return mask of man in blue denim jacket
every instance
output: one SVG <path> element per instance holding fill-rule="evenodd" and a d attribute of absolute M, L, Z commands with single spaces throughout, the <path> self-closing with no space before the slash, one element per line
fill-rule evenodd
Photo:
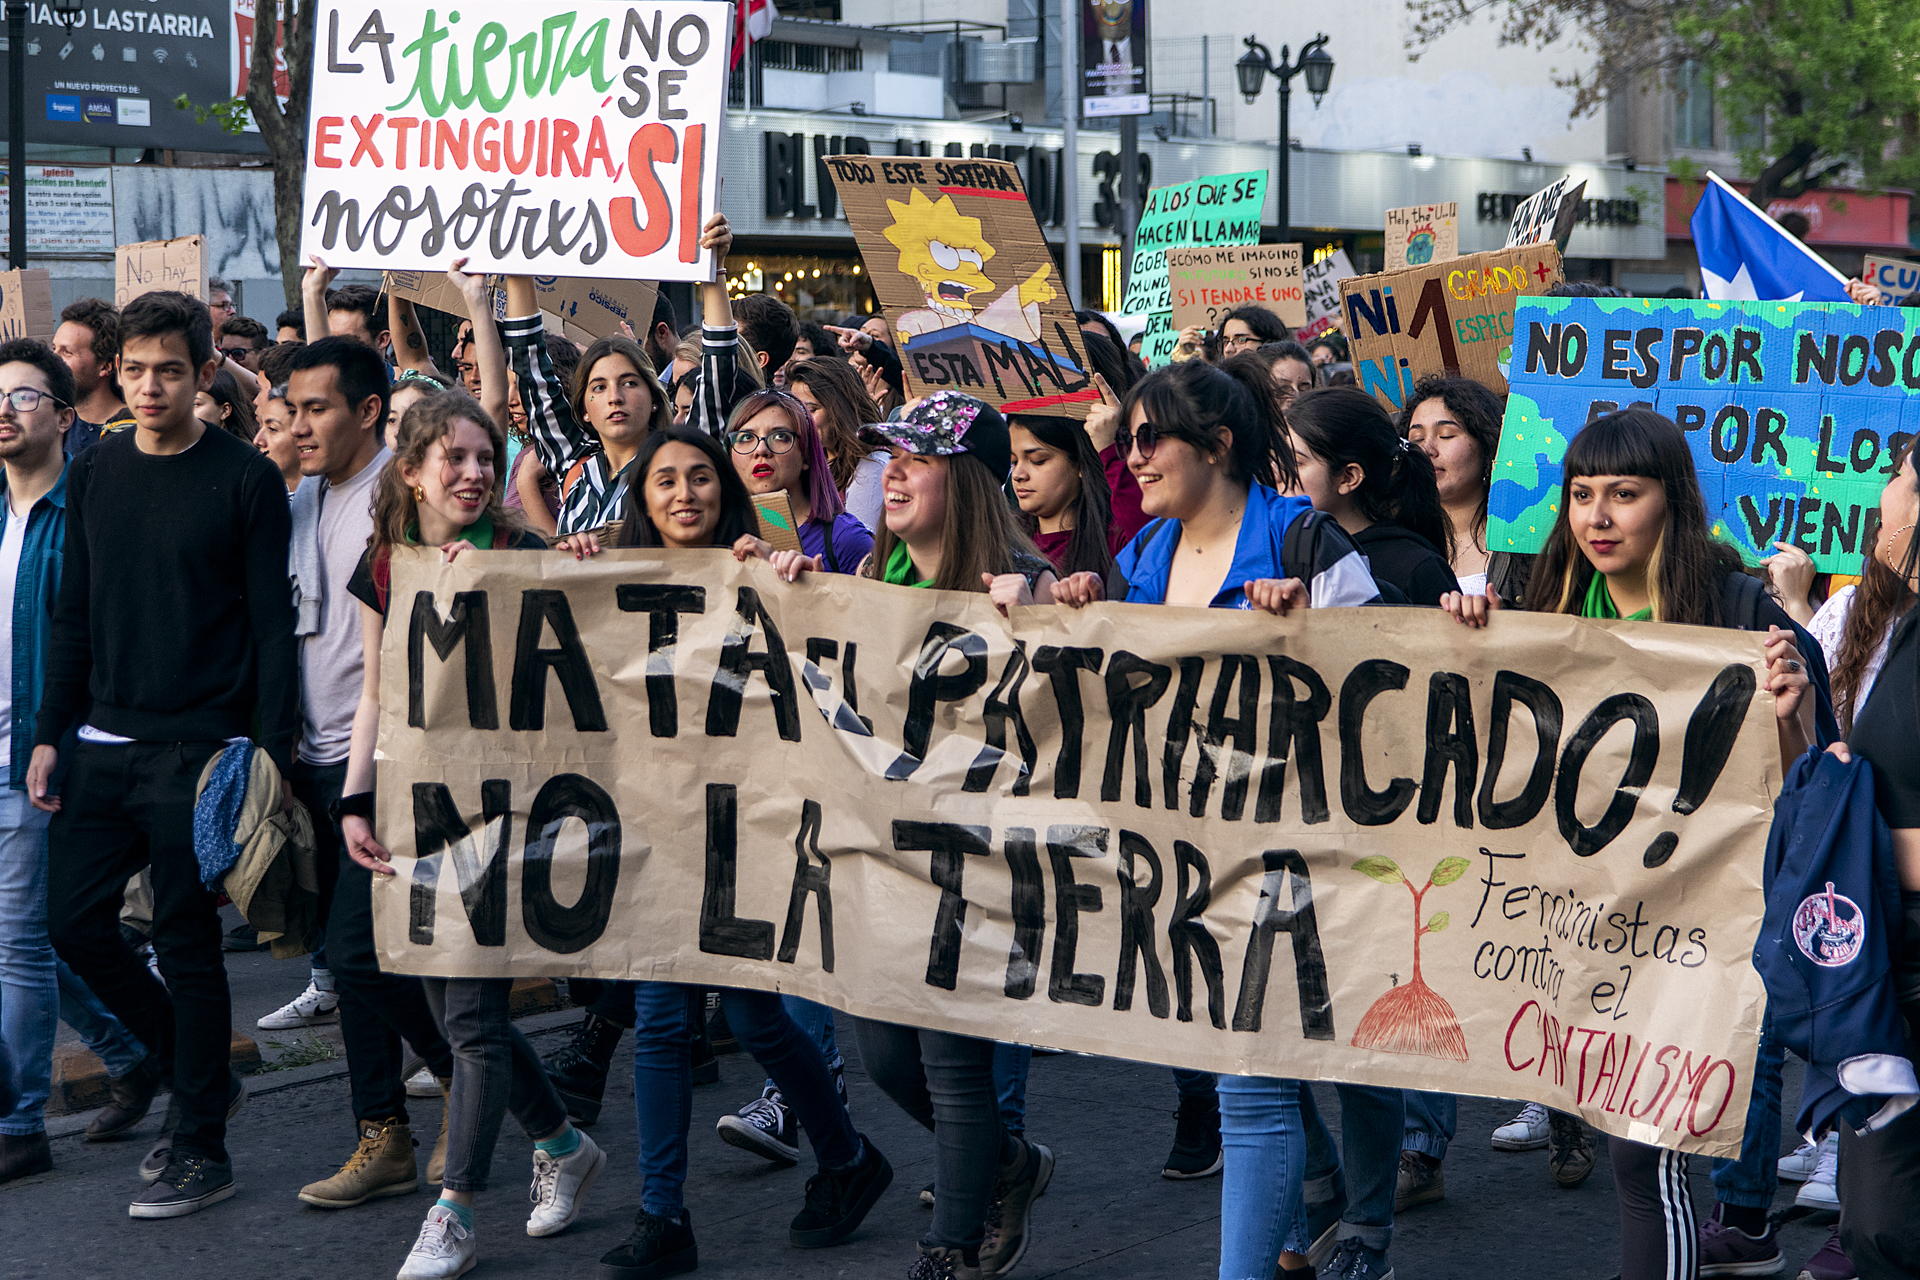
<path fill-rule="evenodd" d="M 0 731 L 8 735 L 8 787 L 0 792 L 0 1039 L 9 1066 L 12 1106 L 0 1113 L 0 1183 L 46 1171 L 53 1167 L 42 1115 L 50 1093 L 51 1061 L 57 1021 L 64 1018 L 103 1059 L 114 1081 L 114 1102 L 87 1132 L 90 1139 L 111 1136 L 143 1118 L 160 1078 L 145 1049 L 56 956 L 48 938 L 48 815 L 28 803 L 25 786 L 54 602 L 60 589 L 66 521 L 65 436 L 75 419 L 73 376 L 65 363 L 45 344 L 20 338 L 0 345 L 0 500 L 0 618 L 5 620 L 0 647 Z"/>

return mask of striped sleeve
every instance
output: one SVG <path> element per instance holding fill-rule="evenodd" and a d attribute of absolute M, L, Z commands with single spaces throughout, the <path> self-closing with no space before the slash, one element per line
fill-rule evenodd
<path fill-rule="evenodd" d="M 735 403 L 736 364 L 739 347 L 737 326 L 702 326 L 703 351 L 700 377 L 688 423 L 689 427 L 717 436 L 724 431 Z"/>
<path fill-rule="evenodd" d="M 518 380 L 525 406 L 530 441 L 543 465 L 557 478 L 562 477 L 581 458 L 598 450 L 598 440 L 577 422 L 545 347 L 543 318 L 538 315 L 504 320 L 502 327 L 510 364 Z"/>

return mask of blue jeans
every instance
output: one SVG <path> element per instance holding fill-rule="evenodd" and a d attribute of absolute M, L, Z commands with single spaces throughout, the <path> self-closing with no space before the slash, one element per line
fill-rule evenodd
<path fill-rule="evenodd" d="M 1406 1123 L 1406 1112 L 1401 1090 L 1341 1084 L 1335 1086 L 1341 1102 L 1343 1163 L 1318 1112 L 1310 1091 L 1302 1085 L 1298 1104 L 1306 1134 L 1305 1178 L 1309 1184 L 1322 1184 L 1341 1174 L 1347 1199 L 1337 1239 L 1358 1239 L 1367 1247 L 1384 1252 L 1390 1248 L 1399 1156 Z"/>
<path fill-rule="evenodd" d="M 1450 1142 L 1457 1132 L 1457 1099 L 1455 1095 L 1407 1090 L 1403 1092 L 1407 1119 L 1401 1148 L 1440 1160 L 1444 1159 Z"/>
<path fill-rule="evenodd" d="M 1013 1136 L 1025 1136 L 1026 1089 L 1032 1056 L 1031 1045 L 996 1042 L 992 1063 L 993 1079 L 1003 1127 Z"/>
<path fill-rule="evenodd" d="M 1225 1163 L 1221 1197 L 1221 1258 L 1218 1280 L 1272 1280 L 1282 1250 L 1304 1251 L 1306 1247 L 1302 1192 L 1308 1145 L 1300 1107 L 1306 1089 L 1296 1080 L 1224 1075 L 1217 1082 Z"/>
<path fill-rule="evenodd" d="M 111 1076 L 124 1076 L 145 1058 L 146 1050 L 55 954 L 47 933 L 48 827 L 52 816 L 31 807 L 24 791 L 0 788 L 0 1042 L 4 1042 L 15 1103 L 11 1111 L 0 1118 L 0 1135 L 24 1136 L 44 1130 L 44 1109 L 51 1091 L 51 1062 L 58 1020 L 65 1019 L 102 1060 Z"/>
<path fill-rule="evenodd" d="M 1763 1020 L 1748 1114 L 1739 1159 L 1714 1159 L 1712 1173 L 1716 1201 L 1739 1207 L 1768 1208 L 1772 1203 L 1778 1186 L 1777 1165 L 1781 1135 L 1781 1102 L 1784 1048 L 1773 1036 L 1770 1020 Z"/>
<path fill-rule="evenodd" d="M 807 1038 L 819 1044 L 822 1055 L 830 1070 L 839 1069 L 845 1064 L 838 1050 L 832 1011 L 826 1006 L 791 995 L 784 995 L 780 998 L 786 1011 Z M 766 1086 L 777 1087 L 770 1077 L 765 1082 Z"/>
<path fill-rule="evenodd" d="M 701 989 L 672 983 L 639 982 L 635 990 L 635 1093 L 643 1210 L 677 1220 L 682 1211 L 688 1164 L 688 1132 L 691 1120 L 691 1049 L 695 1026 L 705 1013 Z M 842 1169 L 859 1161 L 861 1140 L 838 1096 L 818 1043 L 797 1025 L 776 994 L 725 987 L 719 992 L 729 1025 L 745 1048 L 769 1074 L 804 1129 L 822 1169 Z"/>

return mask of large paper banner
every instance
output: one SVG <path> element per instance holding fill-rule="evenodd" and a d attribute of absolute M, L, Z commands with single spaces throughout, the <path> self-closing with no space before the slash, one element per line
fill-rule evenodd
<path fill-rule="evenodd" d="M 1774 542 L 1788 542 L 1809 553 L 1820 571 L 1857 574 L 1880 529 L 1877 504 L 1898 452 L 1920 427 L 1920 315 L 1902 308 L 1790 302 L 1527 298 L 1517 307 L 1506 418 L 1490 496 L 1488 539 L 1493 550 L 1533 552 L 1545 544 L 1560 497 L 1566 441 L 1596 416 L 1635 405 L 1649 407 L 1680 424 L 1690 445 L 1715 535 L 1739 548 L 1750 564 L 1775 553 Z"/>
<path fill-rule="evenodd" d="M 870 281 L 895 335 L 912 395 L 946 388 L 977 396 L 1008 413 L 1027 412 L 1082 417 L 1100 395 L 1091 382 L 1070 300 L 1064 294 L 1016 165 L 1001 160 L 822 156 L 861 251 Z"/>
<path fill-rule="evenodd" d="M 704 0 L 556 8 L 485 0 L 450 10 L 426 0 L 356 0 L 325 12 L 316 35 L 301 249 L 338 267 L 444 269 L 457 257 L 471 257 L 475 271 L 615 279 L 710 280 L 716 265 L 699 243 L 701 224 L 719 205 L 719 157 L 730 31 L 728 4 Z"/>
<path fill-rule="evenodd" d="M 1172 327 L 1176 332 L 1194 324 L 1210 329 L 1219 328 L 1223 315 L 1237 307 L 1253 305 L 1271 312 L 1288 328 L 1298 328 L 1306 322 L 1301 246 L 1297 244 L 1195 248 L 1166 249 L 1172 307 Z"/>
<path fill-rule="evenodd" d="M 375 885 L 375 936 L 383 969 L 460 976 L 586 975 L 781 990 L 866 1017 L 1208 1070 L 1534 1099 L 1635 1139 L 1725 1156 L 1738 1152 L 1765 996 L 1749 957 L 1762 914 L 1761 857 L 1780 772 L 1771 695 L 1756 691 L 1764 638 L 1739 632 L 1510 613 L 1471 633 L 1435 611 L 1372 609 L 1266 614 L 1125 605 L 997 612 L 983 595 L 905 590 L 837 574 L 785 585 L 763 564 L 704 551 L 606 554 L 471 553 L 444 567 L 433 553 L 398 555 L 382 665 L 377 825 L 398 874 Z"/>
<path fill-rule="evenodd" d="M 1386 209 L 1384 224 L 1384 270 L 1393 271 L 1449 260 L 1458 256 L 1458 202 Z"/>
<path fill-rule="evenodd" d="M 1476 254 L 1425 267 L 1346 279 L 1339 284 L 1358 385 L 1392 409 L 1400 408 L 1420 377 L 1441 373 L 1464 375 L 1505 394 L 1505 373 L 1515 333 L 1514 308 L 1517 297 L 1541 293 L 1563 280 L 1560 256 L 1551 244 Z"/>
<path fill-rule="evenodd" d="M 1177 330 L 1172 323 L 1172 301 L 1166 257 L 1169 248 L 1255 244 L 1259 242 L 1267 172 L 1252 170 L 1150 189 L 1136 232 L 1133 258 L 1121 310 L 1128 314 L 1150 313 L 1140 356 L 1150 368 L 1168 364 L 1177 342 Z"/>
<path fill-rule="evenodd" d="M 1344 249 L 1335 249 L 1324 257 L 1306 266 L 1303 273 L 1303 300 L 1307 318 L 1305 326 L 1296 331 L 1296 338 L 1307 343 L 1324 333 L 1337 328 L 1342 308 L 1339 282 L 1355 273 Z"/>

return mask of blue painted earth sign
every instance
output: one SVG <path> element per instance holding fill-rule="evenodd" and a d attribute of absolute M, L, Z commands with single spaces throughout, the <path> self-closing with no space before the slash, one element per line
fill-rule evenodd
<path fill-rule="evenodd" d="M 1489 500 L 1488 547 L 1492 551 L 1539 552 L 1559 512 L 1567 441 L 1587 423 L 1620 407 L 1648 406 L 1683 428 L 1699 476 L 1713 533 L 1755 564 L 1787 542 L 1809 553 L 1819 571 L 1856 575 L 1879 530 L 1879 500 L 1900 450 L 1920 431 L 1920 310 L 1827 303 L 1521 297 L 1515 307 L 1508 399 Z"/>

